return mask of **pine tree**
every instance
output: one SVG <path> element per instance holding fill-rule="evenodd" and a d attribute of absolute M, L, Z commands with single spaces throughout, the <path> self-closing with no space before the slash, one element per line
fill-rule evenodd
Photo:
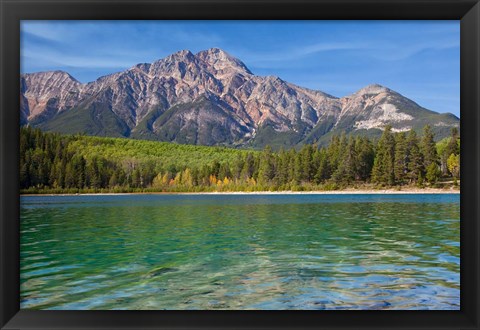
<path fill-rule="evenodd" d="M 404 184 L 407 177 L 408 170 L 407 155 L 407 141 L 406 136 L 404 132 L 401 132 L 395 135 L 395 163 L 394 167 L 395 177 L 395 181 L 399 184 Z"/>
<path fill-rule="evenodd" d="M 253 177 L 254 171 L 255 162 L 254 158 L 253 153 L 249 152 L 246 157 L 244 163 L 241 173 L 241 178 L 244 180 L 246 180 L 252 177 Z"/>
<path fill-rule="evenodd" d="M 357 156 L 355 148 L 355 142 L 352 136 L 349 141 L 341 155 L 338 166 L 334 173 L 332 175 L 332 179 L 337 183 L 345 183 L 347 184 L 352 182 L 356 179 L 357 167 Z"/>
<path fill-rule="evenodd" d="M 391 132 L 392 127 L 389 125 L 387 125 L 377 145 L 376 156 L 374 161 L 374 165 L 372 171 L 372 181 L 376 183 L 391 185 L 393 185 L 395 182 L 394 164 L 395 142 L 393 135 Z"/>
<path fill-rule="evenodd" d="M 276 171 L 275 178 L 277 185 L 283 185 L 287 183 L 288 182 L 289 170 L 289 160 L 288 155 L 283 148 L 282 148 L 279 153 L 277 162 L 278 166 Z"/>
<path fill-rule="evenodd" d="M 407 162 L 408 172 L 407 176 L 411 183 L 417 182 L 423 178 L 424 174 L 424 165 L 423 156 L 420 150 L 418 138 L 416 132 L 412 129 L 409 133 L 407 140 Z"/>
<path fill-rule="evenodd" d="M 288 178 L 287 182 L 297 184 L 299 181 L 296 180 L 295 173 L 295 164 L 297 156 L 297 153 L 295 149 L 293 148 L 292 148 L 287 152 L 288 160 Z"/>
<path fill-rule="evenodd" d="M 426 169 L 433 163 L 438 165 L 438 156 L 436 148 L 436 144 L 434 140 L 434 134 L 429 125 L 425 125 L 423 133 L 420 146 L 424 161 L 424 166 Z"/>
<path fill-rule="evenodd" d="M 307 182 L 311 181 L 314 175 L 313 158 L 313 152 L 314 154 L 313 146 L 310 144 L 304 144 L 302 147 L 300 152 L 301 156 L 300 162 L 301 164 L 302 180 Z"/>
<path fill-rule="evenodd" d="M 458 129 L 454 126 L 451 130 L 451 134 L 450 139 L 447 145 L 445 151 L 449 158 L 451 154 L 458 155 L 460 154 L 459 139 Z"/>
<path fill-rule="evenodd" d="M 109 180 L 109 184 L 107 185 L 111 188 L 115 188 L 114 187 L 118 186 L 118 180 L 117 173 L 115 170 L 111 176 Z"/>
<path fill-rule="evenodd" d="M 242 170 L 244 165 L 244 160 L 241 154 L 238 154 L 236 159 L 232 167 L 232 170 L 233 178 L 238 179 L 242 178 L 241 177 Z"/>
<path fill-rule="evenodd" d="M 73 167 L 71 163 L 68 163 L 65 170 L 65 184 L 64 182 L 65 188 L 73 188 L 75 185 L 75 174 L 73 170 Z"/>
<path fill-rule="evenodd" d="M 357 177 L 359 180 L 366 181 L 370 179 L 372 169 L 374 161 L 375 155 L 372 144 L 368 138 L 364 137 L 358 137 L 356 140 L 356 147 L 355 145 L 357 156 Z"/>
<path fill-rule="evenodd" d="M 101 186 L 101 180 L 97 164 L 97 158 L 95 157 L 91 159 L 89 164 L 87 164 L 86 170 L 87 182 L 89 187 L 92 188 L 100 188 Z M 65 178 L 65 184 L 67 187 L 67 178 Z"/>
<path fill-rule="evenodd" d="M 451 135 L 449 140 L 443 151 L 440 156 L 440 160 L 442 172 L 446 175 L 449 171 L 447 162 L 449 158 L 452 154 L 455 155 L 459 155 L 460 153 L 459 140 L 458 130 L 455 126 L 451 130 Z"/>
<path fill-rule="evenodd" d="M 231 177 L 232 176 L 231 173 L 230 168 L 228 164 L 224 162 L 225 163 L 221 163 L 219 169 L 218 174 L 218 178 L 222 180 L 227 177 Z"/>
<path fill-rule="evenodd" d="M 304 174 L 302 163 L 302 154 L 299 152 L 297 152 L 293 161 L 293 179 L 292 181 L 296 184 L 301 183 L 304 179 L 303 173 Z"/>
<path fill-rule="evenodd" d="M 272 154 L 272 150 L 271 148 L 268 144 L 264 149 L 261 156 L 259 165 L 258 174 L 258 182 L 261 184 L 269 184 L 272 179 L 273 179 L 275 172 L 273 155 Z"/>
<path fill-rule="evenodd" d="M 432 162 L 427 168 L 426 171 L 426 175 L 425 177 L 430 184 L 433 184 L 437 182 L 441 175 L 441 172 L 439 167 L 436 163 Z"/>
<path fill-rule="evenodd" d="M 424 126 L 424 130 L 420 145 L 420 148 L 423 155 L 425 172 L 426 170 L 425 177 L 428 182 L 432 184 L 436 182 L 441 174 L 439 166 L 439 159 L 434 138 L 434 134 L 429 125 Z"/>
<path fill-rule="evenodd" d="M 337 168 L 339 163 L 339 159 L 341 154 L 342 145 L 341 147 L 340 138 L 337 136 L 333 136 L 327 148 L 327 155 L 329 163 L 329 167 L 332 174 Z"/>
<path fill-rule="evenodd" d="M 319 152 L 319 158 L 317 167 L 317 171 L 314 178 L 317 184 L 325 182 L 326 180 L 330 178 L 330 171 L 327 153 L 325 149 L 323 147 Z"/>
<path fill-rule="evenodd" d="M 75 177 L 74 180 L 74 184 L 73 184 L 75 187 L 80 189 L 84 187 L 85 181 L 85 171 L 86 163 L 84 159 L 81 155 L 76 154 L 72 157 L 71 161 L 73 173 Z"/>

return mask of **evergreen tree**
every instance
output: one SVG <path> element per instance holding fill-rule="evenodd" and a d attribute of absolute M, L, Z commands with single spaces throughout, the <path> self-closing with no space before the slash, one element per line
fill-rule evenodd
<path fill-rule="evenodd" d="M 72 168 L 72 170 L 74 174 L 73 186 L 80 189 L 84 187 L 85 183 L 85 173 L 86 163 L 84 158 L 80 155 L 74 155 L 71 160 Z"/>
<path fill-rule="evenodd" d="M 233 178 L 238 179 L 242 178 L 241 177 L 242 170 L 244 166 L 244 160 L 241 154 L 238 154 L 234 164 L 233 163 L 232 170 Z"/>
<path fill-rule="evenodd" d="M 296 184 L 300 182 L 301 181 L 297 181 L 297 179 L 295 175 L 296 173 L 295 168 L 295 164 L 297 157 L 297 153 L 295 149 L 293 148 L 292 148 L 287 152 L 288 156 L 288 169 L 289 167 L 288 174 L 288 182 Z"/>
<path fill-rule="evenodd" d="M 249 178 L 253 177 L 254 172 L 255 162 L 254 157 L 252 152 L 248 153 L 245 159 L 243 167 L 241 173 L 241 178 L 245 180 L 249 179 Z"/>
<path fill-rule="evenodd" d="M 435 163 L 433 162 L 427 167 L 426 172 L 426 178 L 429 183 L 432 184 L 436 183 L 440 177 L 441 176 L 441 172 L 439 166 Z"/>
<path fill-rule="evenodd" d="M 314 152 L 313 145 L 309 144 L 304 144 L 301 149 L 300 153 L 301 173 L 302 171 L 301 176 L 303 181 L 310 182 L 313 178 L 315 170 L 314 171 L 313 160 L 313 154 Z"/>
<path fill-rule="evenodd" d="M 420 146 L 423 157 L 424 162 L 424 166 L 426 169 L 433 163 L 438 165 L 438 156 L 434 139 L 434 135 L 429 124 L 424 127 L 423 135 Z"/>
<path fill-rule="evenodd" d="M 65 188 L 72 188 L 76 185 L 75 180 L 75 172 L 74 174 L 72 163 L 68 163 L 65 170 L 65 183 L 64 181 Z"/>
<path fill-rule="evenodd" d="M 409 133 L 407 140 L 407 162 L 408 172 L 407 176 L 410 181 L 410 183 L 414 183 L 422 180 L 424 175 L 424 165 L 423 156 L 420 150 L 418 138 L 416 132 L 412 129 Z"/>
<path fill-rule="evenodd" d="M 356 178 L 356 174 L 358 169 L 357 162 L 357 155 L 355 147 L 355 140 L 351 136 L 344 152 L 342 152 L 338 166 L 334 173 L 332 175 L 332 179 L 337 183 L 343 183 L 347 184 L 353 182 Z"/>
<path fill-rule="evenodd" d="M 455 155 L 459 155 L 460 153 L 459 140 L 458 129 L 455 127 L 451 129 L 451 135 L 449 140 L 443 151 L 440 156 L 441 169 L 443 173 L 443 174 L 447 174 L 449 171 L 447 162 L 449 158 L 452 154 Z"/>
<path fill-rule="evenodd" d="M 272 151 L 271 147 L 267 145 L 264 149 L 261 156 L 259 165 L 258 174 L 258 180 L 260 184 L 268 184 L 273 179 L 275 172 L 273 154 L 272 156 Z"/>
<path fill-rule="evenodd" d="M 101 180 L 97 164 L 97 158 L 95 157 L 87 164 L 86 169 L 86 179 L 87 185 L 91 188 L 92 188 L 96 189 L 101 187 Z M 65 179 L 65 184 L 67 187 L 67 176 Z M 132 186 L 136 186 L 135 184 Z M 129 183 L 132 184 L 132 182 Z"/>
<path fill-rule="evenodd" d="M 108 186 L 111 188 L 117 187 L 118 185 L 119 180 L 118 179 L 118 172 L 116 171 L 114 172 L 113 173 L 111 177 L 110 177 Z"/>
<path fill-rule="evenodd" d="M 394 164 L 395 142 L 393 135 L 391 131 L 392 127 L 389 125 L 387 125 L 377 145 L 376 156 L 374 161 L 374 165 L 372 171 L 372 178 L 373 182 L 382 184 L 393 185 L 395 182 Z"/>
<path fill-rule="evenodd" d="M 337 169 L 342 149 L 342 144 L 339 137 L 337 136 L 333 136 L 327 148 L 327 156 L 329 163 L 329 168 L 332 174 L 336 169 Z"/>
<path fill-rule="evenodd" d="M 226 163 L 221 163 L 219 169 L 218 174 L 218 178 L 222 180 L 225 178 L 231 177 L 232 176 L 231 174 L 229 165 Z"/>
<path fill-rule="evenodd" d="M 408 170 L 407 142 L 406 136 L 404 132 L 401 132 L 395 135 L 395 163 L 394 167 L 395 177 L 395 181 L 399 184 L 404 184 L 407 178 Z"/>
<path fill-rule="evenodd" d="M 304 174 L 302 160 L 302 154 L 299 152 L 295 154 L 295 157 L 293 161 L 293 179 L 292 181 L 296 184 L 297 184 L 301 183 L 304 179 Z"/>
<path fill-rule="evenodd" d="M 448 143 L 445 150 L 445 151 L 449 158 L 451 154 L 458 155 L 460 154 L 459 139 L 458 128 L 454 127 L 451 130 L 451 135 Z"/>
<path fill-rule="evenodd" d="M 278 155 L 277 164 L 277 168 L 275 176 L 275 180 L 278 186 L 279 185 L 283 185 L 289 182 L 289 163 L 290 163 L 288 155 L 282 147 Z"/>
<path fill-rule="evenodd" d="M 330 171 L 327 152 L 323 147 L 319 152 L 317 171 L 314 178 L 317 184 L 325 182 L 326 180 L 330 178 Z"/>
<path fill-rule="evenodd" d="M 364 181 L 366 181 L 370 179 L 372 169 L 374 161 L 375 155 L 372 144 L 368 138 L 364 137 L 357 137 L 355 145 L 357 156 L 357 179 Z"/>

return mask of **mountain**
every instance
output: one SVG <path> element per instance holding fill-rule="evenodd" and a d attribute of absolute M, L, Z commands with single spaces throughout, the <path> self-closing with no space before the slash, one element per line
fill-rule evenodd
<path fill-rule="evenodd" d="M 430 124 L 439 138 L 447 136 L 452 126 L 459 127 L 459 119 L 451 114 L 440 114 L 423 108 L 411 100 L 390 89 L 376 84 L 365 87 L 351 95 L 339 98 L 322 92 L 297 86 L 274 76 L 255 76 L 243 62 L 217 47 L 194 54 L 187 50 L 177 52 L 155 62 L 138 64 L 125 71 L 101 77 L 92 82 L 82 84 L 66 72 L 57 71 L 22 74 L 20 88 L 20 111 L 21 125 L 31 125 L 47 131 L 70 133 L 166 141 L 189 144 L 263 147 L 268 144 L 278 147 L 317 141 L 321 143 L 329 140 L 332 135 L 342 133 L 378 136 L 387 123 L 393 126 L 393 131 L 420 130 L 425 124 Z"/>

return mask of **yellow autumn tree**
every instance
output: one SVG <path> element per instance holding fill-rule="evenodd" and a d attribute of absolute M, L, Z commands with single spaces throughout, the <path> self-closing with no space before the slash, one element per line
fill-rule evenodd
<path fill-rule="evenodd" d="M 193 185 L 193 178 L 191 172 L 189 168 L 187 168 L 182 172 L 181 177 L 181 184 L 188 187 L 192 187 Z"/>
<path fill-rule="evenodd" d="M 152 187 L 155 188 L 160 188 L 164 186 L 163 178 L 162 173 L 158 173 L 154 178 L 152 182 Z"/>
<path fill-rule="evenodd" d="M 460 170 L 460 155 L 457 155 L 451 154 L 447 160 L 447 165 L 448 169 L 454 178 L 457 179 L 459 178 Z"/>
<path fill-rule="evenodd" d="M 210 185 L 216 185 L 217 183 L 217 179 L 215 175 L 213 174 L 212 173 L 209 177 L 209 181 Z"/>

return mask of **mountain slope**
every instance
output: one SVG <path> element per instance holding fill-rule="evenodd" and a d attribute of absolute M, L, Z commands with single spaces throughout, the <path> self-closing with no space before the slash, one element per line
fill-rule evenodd
<path fill-rule="evenodd" d="M 244 63 L 217 47 L 194 54 L 187 50 L 180 51 L 150 64 L 146 63 L 138 64 L 125 71 L 101 77 L 90 83 L 82 84 L 65 72 L 58 71 L 22 74 L 20 88 L 20 111 L 21 125 L 29 124 L 50 131 L 106 136 L 117 136 L 191 144 L 243 146 L 262 147 L 267 144 L 289 147 L 306 142 L 327 141 L 331 135 L 343 133 L 378 136 L 386 124 L 392 125 L 394 131 L 420 129 L 427 124 L 431 125 L 440 138 L 446 136 L 451 128 L 459 125 L 459 119 L 451 114 L 441 114 L 425 109 L 402 95 L 380 85 L 370 85 L 349 96 L 338 98 L 322 92 L 300 87 L 273 76 L 255 76 Z"/>
<path fill-rule="evenodd" d="M 321 140 L 326 140 L 331 135 L 340 133 L 344 131 L 356 135 L 360 135 L 378 136 L 383 129 L 387 124 L 392 126 L 392 132 L 406 131 L 414 129 L 420 132 L 425 125 L 431 125 L 438 138 L 448 136 L 452 127 L 458 127 L 459 123 L 459 119 L 451 114 L 440 114 L 426 109 L 411 100 L 392 90 L 377 84 L 373 84 L 365 87 L 351 95 L 341 99 L 342 105 L 342 109 L 329 135 L 320 137 Z"/>

